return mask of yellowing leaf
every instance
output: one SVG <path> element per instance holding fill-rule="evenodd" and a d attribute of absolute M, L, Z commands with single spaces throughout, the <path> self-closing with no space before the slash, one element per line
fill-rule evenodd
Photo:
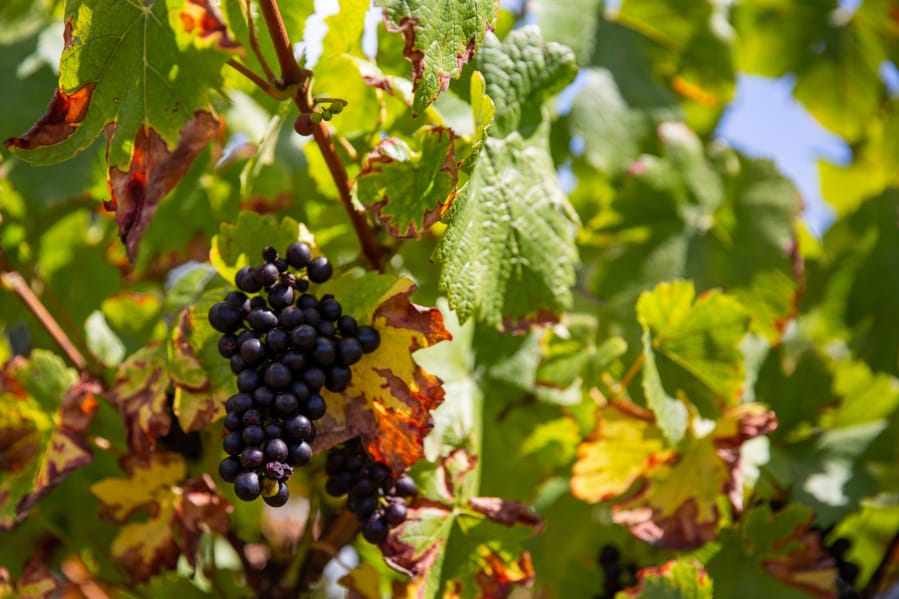
<path fill-rule="evenodd" d="M 672 560 L 659 567 L 642 569 L 638 573 L 638 583 L 636 587 L 621 592 L 616 595 L 616 599 L 634 598 L 639 599 L 712 599 L 714 587 L 707 573 L 701 563 L 695 561 L 679 560 Z"/>
<path fill-rule="evenodd" d="M 639 479 L 672 459 L 675 455 L 666 445 L 661 433 L 651 420 L 628 404 L 616 403 L 600 410 L 596 429 L 578 449 L 578 459 L 574 466 L 571 488 L 574 495 L 588 502 L 599 502 L 622 495 Z"/>
<path fill-rule="evenodd" d="M 107 394 L 110 401 L 116 405 L 125 423 L 129 447 L 136 453 L 146 452 L 155 445 L 157 438 L 168 433 L 171 424 L 166 405 L 166 392 L 170 381 L 166 366 L 165 346 L 155 341 L 139 350 L 120 365 L 114 382 Z"/>

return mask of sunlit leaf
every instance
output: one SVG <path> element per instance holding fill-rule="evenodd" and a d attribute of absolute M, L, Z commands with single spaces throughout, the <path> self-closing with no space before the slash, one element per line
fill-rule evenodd
<path fill-rule="evenodd" d="M 167 407 L 167 398 L 166 393 L 170 384 L 170 378 L 167 370 L 165 348 L 162 343 L 152 343 L 135 353 L 119 366 L 114 382 L 107 392 L 108 398 L 118 409 L 125 423 L 129 447 L 137 453 L 145 452 L 155 445 L 157 438 L 168 433 L 171 423 Z"/>
<path fill-rule="evenodd" d="M 668 562 L 658 567 L 641 569 L 638 573 L 638 584 L 636 588 L 625 590 L 616 594 L 616 599 L 636 598 L 641 599 L 713 599 L 714 586 L 707 573 L 700 563 L 693 561 L 679 560 Z"/>

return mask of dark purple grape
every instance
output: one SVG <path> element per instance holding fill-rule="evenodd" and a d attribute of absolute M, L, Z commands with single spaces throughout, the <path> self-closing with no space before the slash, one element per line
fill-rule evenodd
<path fill-rule="evenodd" d="M 417 487 L 413 479 L 407 475 L 402 475 L 395 483 L 396 494 L 401 497 L 409 497 L 417 494 Z"/>
<path fill-rule="evenodd" d="M 243 321 L 243 316 L 241 310 L 237 307 L 225 302 L 218 302 L 211 307 L 208 314 L 208 319 L 212 327 L 221 332 L 230 333 L 238 329 L 241 325 Z"/>
<path fill-rule="evenodd" d="M 250 326 L 256 333 L 261 334 L 265 333 L 277 326 L 278 322 L 278 316 L 273 312 L 266 308 L 253 309 L 249 314 L 247 320 Z"/>
<path fill-rule="evenodd" d="M 321 301 L 319 305 L 319 313 L 323 319 L 332 322 L 338 320 L 342 312 L 342 307 L 340 303 L 332 298 Z"/>
<path fill-rule="evenodd" d="M 388 504 L 384 510 L 384 515 L 387 522 L 391 527 L 397 526 L 405 521 L 407 517 L 407 506 L 401 499 Z"/>
<path fill-rule="evenodd" d="M 245 363 L 249 365 L 257 365 L 265 358 L 266 352 L 263 342 L 256 338 L 249 338 L 240 347 L 240 354 Z"/>
<path fill-rule="evenodd" d="M 230 358 L 238 350 L 237 337 L 232 334 L 226 334 L 221 337 L 218 344 L 218 350 L 221 356 L 225 358 Z"/>
<path fill-rule="evenodd" d="M 282 426 L 276 423 L 270 423 L 264 426 L 264 431 L 267 439 L 278 439 L 282 438 L 284 434 L 284 430 Z"/>
<path fill-rule="evenodd" d="M 235 283 L 238 288 L 248 293 L 254 293 L 259 292 L 262 286 L 256 278 L 255 273 L 255 268 L 248 266 L 240 269 L 235 276 Z"/>
<path fill-rule="evenodd" d="M 306 270 L 309 280 L 315 283 L 324 283 L 333 275 L 333 269 L 327 258 L 323 256 L 319 256 L 312 259 L 307 266 Z"/>
<path fill-rule="evenodd" d="M 326 380 L 325 387 L 332 392 L 340 392 L 346 389 L 351 380 L 351 370 L 345 366 L 337 365 L 332 365 L 326 374 Z"/>
<path fill-rule="evenodd" d="M 298 410 L 299 406 L 297 399 L 292 393 L 278 393 L 275 397 L 274 404 L 275 410 L 280 414 L 287 416 L 292 414 Z"/>
<path fill-rule="evenodd" d="M 327 338 L 331 338 L 335 337 L 336 333 L 336 328 L 332 322 L 326 320 L 322 320 L 315 327 L 319 335 Z"/>
<path fill-rule="evenodd" d="M 248 470 L 254 470 L 262 466 L 264 459 L 263 451 L 256 447 L 251 446 L 244 449 L 240 455 L 240 461 L 244 468 Z"/>
<path fill-rule="evenodd" d="M 303 351 L 312 349 L 318 336 L 316 329 L 308 324 L 303 324 L 291 330 L 291 343 L 297 348 Z"/>
<path fill-rule="evenodd" d="M 334 478 L 329 478 L 326 483 L 325 487 L 326 493 L 331 496 L 336 497 L 343 496 L 346 492 L 346 487 L 342 485 L 338 479 Z"/>
<path fill-rule="evenodd" d="M 227 412 L 241 414 L 253 406 L 253 397 L 246 393 L 238 393 L 231 396 L 226 402 L 225 406 Z"/>
<path fill-rule="evenodd" d="M 368 520 L 362 528 L 363 537 L 370 543 L 378 545 L 386 541 L 389 533 L 389 527 L 386 520 L 383 516 L 375 516 Z"/>
<path fill-rule="evenodd" d="M 219 473 L 221 478 L 226 482 L 233 483 L 239 474 L 243 471 L 243 467 L 239 459 L 233 456 L 229 456 L 221 461 L 219 465 Z"/>
<path fill-rule="evenodd" d="M 317 436 L 317 431 L 316 427 L 314 423 L 311 424 L 311 429 L 306 438 L 305 441 L 311 445 Z"/>
<path fill-rule="evenodd" d="M 268 505 L 272 507 L 280 507 L 286 504 L 289 498 L 289 490 L 287 484 L 282 481 L 278 481 L 278 490 L 274 495 L 268 496 L 263 496 L 263 501 Z"/>
<path fill-rule="evenodd" d="M 303 374 L 303 380 L 312 392 L 316 392 L 324 386 L 325 380 L 325 373 L 319 368 L 313 367 L 305 370 Z"/>
<path fill-rule="evenodd" d="M 336 345 L 337 355 L 337 359 L 339 363 L 348 366 L 355 364 L 363 357 L 363 348 L 360 342 L 356 338 L 350 337 L 346 337 L 338 340 Z"/>
<path fill-rule="evenodd" d="M 257 296 L 258 297 L 253 297 L 250 301 L 250 306 L 251 310 L 267 308 L 267 302 L 265 298 Z"/>
<path fill-rule="evenodd" d="M 243 345 L 247 340 L 252 339 L 258 339 L 259 335 L 251 330 L 243 330 L 237 337 L 237 342 L 238 346 Z"/>
<path fill-rule="evenodd" d="M 224 301 L 232 305 L 237 308 L 241 308 L 248 299 L 247 295 L 239 291 L 232 291 L 225 295 Z"/>
<path fill-rule="evenodd" d="M 223 438 L 222 443 L 223 450 L 230 455 L 235 456 L 241 453 L 245 446 L 241 432 L 235 431 L 229 433 Z"/>
<path fill-rule="evenodd" d="M 358 325 L 356 319 L 349 315 L 343 315 L 338 319 L 337 326 L 338 330 L 343 337 L 351 337 L 356 335 L 358 329 Z"/>
<path fill-rule="evenodd" d="M 328 366 L 333 363 L 336 357 L 336 350 L 334 342 L 325 337 L 318 337 L 311 353 L 311 357 L 321 366 Z"/>
<path fill-rule="evenodd" d="M 306 292 L 309 288 L 309 281 L 305 279 L 296 279 L 294 287 L 299 293 Z"/>
<path fill-rule="evenodd" d="M 301 372 L 305 367 L 306 362 L 305 357 L 302 353 L 291 351 L 287 351 L 281 359 L 281 362 L 293 372 Z"/>
<path fill-rule="evenodd" d="M 265 438 L 265 433 L 262 427 L 257 425 L 249 426 L 243 430 L 242 437 L 244 443 L 249 446 L 255 446 L 262 442 Z"/>
<path fill-rule="evenodd" d="M 262 384 L 262 377 L 254 370 L 245 369 L 238 374 L 237 379 L 237 384 L 238 390 L 244 393 L 251 393 Z"/>
<path fill-rule="evenodd" d="M 289 265 L 287 261 L 283 258 L 279 258 L 274 261 L 274 263 L 280 274 L 281 273 L 285 273 L 288 269 Z"/>
<path fill-rule="evenodd" d="M 257 279 L 263 286 L 267 287 L 276 283 L 279 277 L 279 273 L 277 267 L 271 263 L 265 263 L 257 267 L 255 274 Z"/>
<path fill-rule="evenodd" d="M 302 414 L 298 414 L 284 421 L 283 426 L 283 434 L 288 437 L 299 440 L 307 440 L 312 431 L 313 426 L 310 420 Z"/>
<path fill-rule="evenodd" d="M 291 393 L 296 397 L 298 401 L 304 401 L 309 397 L 310 393 L 309 387 L 301 380 L 294 380 L 291 386 Z"/>
<path fill-rule="evenodd" d="M 277 353 L 283 352 L 289 347 L 290 341 L 290 336 L 288 332 L 281 328 L 276 327 L 269 332 L 266 337 L 266 345 L 273 351 Z"/>
<path fill-rule="evenodd" d="M 367 353 L 373 352 L 380 345 L 380 336 L 376 329 L 369 326 L 359 326 L 357 333 L 357 338 L 364 352 Z"/>
<path fill-rule="evenodd" d="M 297 299 L 297 307 L 302 310 L 309 308 L 317 308 L 319 304 L 319 301 L 314 294 L 308 293 L 304 293 Z"/>
<path fill-rule="evenodd" d="M 289 306 L 293 303 L 295 293 L 293 288 L 289 286 L 281 284 L 277 284 L 272 288 L 268 295 L 268 303 L 276 310 L 280 310 Z"/>
<path fill-rule="evenodd" d="M 273 263 L 278 257 L 278 251 L 274 247 L 270 246 L 265 246 L 262 251 L 262 257 L 265 262 Z"/>
<path fill-rule="evenodd" d="M 269 387 L 275 389 L 282 389 L 288 387 L 293 380 L 293 376 L 289 368 L 279 362 L 272 362 L 265 371 L 265 384 Z"/>
<path fill-rule="evenodd" d="M 279 313 L 279 320 L 281 324 L 285 329 L 290 330 L 303 323 L 303 317 L 301 309 L 295 306 L 287 306 Z"/>
<path fill-rule="evenodd" d="M 251 501 L 257 498 L 260 494 L 261 490 L 259 478 L 256 472 L 242 472 L 237 478 L 234 484 L 235 495 L 242 500 L 247 501 Z"/>
<path fill-rule="evenodd" d="M 260 386 L 253 392 L 253 399 L 258 407 L 269 407 L 274 400 L 275 392 L 266 386 Z"/>
<path fill-rule="evenodd" d="M 287 247 L 286 254 L 286 258 L 288 262 L 293 268 L 298 269 L 305 267 L 309 262 L 311 258 L 311 249 L 307 243 L 297 241 L 292 243 Z"/>
<path fill-rule="evenodd" d="M 329 476 L 337 473 L 343 470 L 345 457 L 343 453 L 339 451 L 331 451 L 327 454 L 325 466 L 325 471 Z"/>
<path fill-rule="evenodd" d="M 391 474 L 389 467 L 382 463 L 378 462 L 371 466 L 369 470 L 369 477 L 373 482 L 380 483 L 386 480 Z"/>
<path fill-rule="evenodd" d="M 289 444 L 288 457 L 288 463 L 291 465 L 296 467 L 305 465 L 312 459 L 312 450 L 310 445 L 305 442 L 299 442 Z"/>
<path fill-rule="evenodd" d="M 304 322 L 309 325 L 313 327 L 317 327 L 321 320 L 321 317 L 316 308 L 305 308 L 302 310 L 303 314 Z"/>
<path fill-rule="evenodd" d="M 263 468 L 265 477 L 274 480 L 286 480 L 292 476 L 293 471 L 292 467 L 285 463 L 281 462 L 267 462 Z"/>
<path fill-rule="evenodd" d="M 251 409 L 244 412 L 242 419 L 244 426 L 261 426 L 263 419 L 262 415 L 257 409 Z"/>
<path fill-rule="evenodd" d="M 350 472 L 355 472 L 359 471 L 362 467 L 364 463 L 362 456 L 356 453 L 352 453 L 347 455 L 345 459 L 344 466 L 345 471 Z"/>
<path fill-rule="evenodd" d="M 319 394 L 312 394 L 303 404 L 301 412 L 311 420 L 317 420 L 321 418 L 325 415 L 327 408 L 325 400 Z"/>
<path fill-rule="evenodd" d="M 358 479 L 352 487 L 350 488 L 349 493 L 354 496 L 360 497 L 367 496 L 371 496 L 375 495 L 377 491 L 377 485 L 367 477 Z"/>
<path fill-rule="evenodd" d="M 237 431 L 242 429 L 244 425 L 242 420 L 241 415 L 236 412 L 231 412 L 226 415 L 224 422 L 224 429 L 230 432 Z"/>
<path fill-rule="evenodd" d="M 239 353 L 236 353 L 230 357 L 229 361 L 230 365 L 230 369 L 233 374 L 238 375 L 247 368 L 247 364 L 240 355 Z"/>
<path fill-rule="evenodd" d="M 359 496 L 350 495 L 347 501 L 347 508 L 355 514 L 360 520 L 364 520 L 373 514 L 378 509 L 378 501 L 376 497 L 371 495 Z"/>
<path fill-rule="evenodd" d="M 271 462 L 282 462 L 286 460 L 288 456 L 288 446 L 282 439 L 276 438 L 274 439 L 270 439 L 265 443 L 264 456 L 266 461 Z"/>

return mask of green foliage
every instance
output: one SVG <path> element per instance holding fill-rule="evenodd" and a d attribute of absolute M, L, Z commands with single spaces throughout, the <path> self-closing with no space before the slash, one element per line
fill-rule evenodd
<path fill-rule="evenodd" d="M 6 140 L 0 159 L 0 596 L 221 597 L 324 595 L 337 583 L 356 596 L 704 599 L 883 596 L 899 582 L 895 548 L 899 532 L 899 273 L 898 109 L 881 76 L 884 63 L 899 61 L 896 0 L 865 0 L 850 14 L 834 0 L 624 1 L 612 12 L 602 0 L 531 0 L 516 15 L 491 0 L 381 0 L 376 55 L 367 44 L 367 0 L 340 0 L 336 14 L 316 14 L 315 2 L 232 1 L 9 0 L 0 4 L 0 132 Z M 242 502 L 220 475 L 225 402 L 238 389 L 208 312 L 230 292 L 239 269 L 260 264 L 264 246 L 282 250 L 298 239 L 331 260 L 335 276 L 311 290 L 339 298 L 345 312 L 379 331 L 380 345 L 355 363 L 345 391 L 323 393 L 329 411 L 317 423 L 312 462 L 292 473 L 289 504 L 280 508 Z M 733 97 L 737 72 L 795 80 L 794 95 L 819 123 L 851 144 L 851 161 L 818 164 L 824 199 L 834 208 L 835 222 L 816 240 L 798 222 L 802 202 L 794 184 L 771 164 L 724 146 L 713 134 Z M 355 533 L 341 501 L 326 493 L 325 451 L 357 436 L 371 457 L 415 478 L 419 489 L 406 518 L 376 547 Z M 337 581 L 325 565 L 346 544 L 360 563 Z M 300 113 L 331 111 L 302 136 L 290 126 Z M 578 78 L 570 106 L 555 101 Z M 90 145 L 105 132 L 106 148 Z"/>

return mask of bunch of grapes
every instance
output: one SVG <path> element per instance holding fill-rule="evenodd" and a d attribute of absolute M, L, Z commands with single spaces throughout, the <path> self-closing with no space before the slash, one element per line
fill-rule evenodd
<path fill-rule="evenodd" d="M 631 562 L 623 563 L 620 549 L 612 544 L 606 544 L 599 550 L 598 561 L 604 573 L 604 593 L 597 596 L 597 599 L 612 599 L 618 592 L 635 584 L 637 578 L 636 574 L 638 569 L 635 563 Z"/>
<path fill-rule="evenodd" d="M 223 334 L 218 345 L 220 354 L 229 360 L 232 372 L 236 375 L 238 392 L 227 400 L 223 447 L 228 456 L 219 464 L 219 473 L 224 480 L 234 484 L 235 493 L 241 500 L 252 501 L 261 495 L 266 503 L 276 507 L 284 505 L 289 497 L 287 482 L 295 467 L 305 465 L 312 457 L 311 445 L 316 435 L 315 421 L 325 416 L 327 406 L 321 394 L 322 387 L 334 392 L 344 391 L 351 380 L 351 366 L 380 345 L 380 336 L 373 327 L 359 325 L 354 317 L 342 314 L 341 304 L 329 294 L 318 297 L 309 291 L 310 283 L 323 283 L 332 276 L 332 266 L 324 256 L 312 257 L 311 248 L 302 241 L 289 244 L 284 258 L 271 246 L 261 251 L 265 262 L 255 267 L 244 267 L 236 273 L 235 283 L 239 290 L 228 293 L 223 301 L 212 305 L 208 315 L 210 324 Z"/>
<path fill-rule="evenodd" d="M 326 472 L 329 478 L 326 484 L 326 492 L 335 497 L 348 494 L 347 507 L 362 524 L 362 536 L 373 545 L 385 542 L 391 528 L 405 522 L 407 515 L 406 498 L 417 494 L 417 488 L 412 478 L 406 475 L 395 479 L 386 464 L 372 460 L 364 450 L 360 441 L 356 438 L 340 447 L 333 448 L 327 455 Z"/>

